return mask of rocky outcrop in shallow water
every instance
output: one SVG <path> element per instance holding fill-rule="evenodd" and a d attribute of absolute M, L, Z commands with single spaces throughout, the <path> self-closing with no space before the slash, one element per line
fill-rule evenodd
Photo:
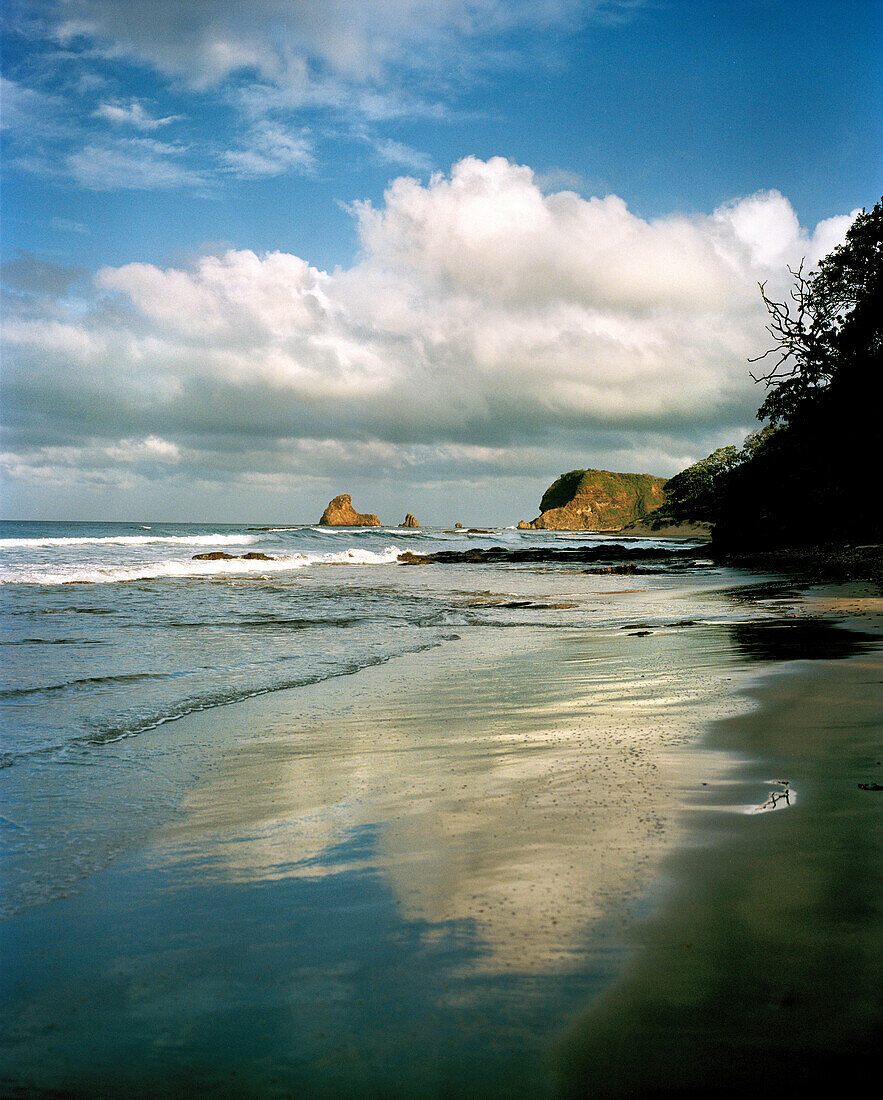
<path fill-rule="evenodd" d="M 220 561 L 243 560 L 272 561 L 277 559 L 261 552 L 252 551 L 238 557 L 222 551 L 212 551 L 194 555 L 192 560 L 201 561 Z"/>
<path fill-rule="evenodd" d="M 447 550 L 424 554 L 416 554 L 410 551 L 405 551 L 398 555 L 398 561 L 403 564 L 420 565 L 431 563 L 507 563 L 520 564 L 554 562 L 570 563 L 595 562 L 611 562 L 618 570 L 618 563 L 625 559 L 632 561 L 641 561 L 678 564 L 681 559 L 694 560 L 697 552 L 696 548 L 664 548 L 630 547 L 612 543 L 601 546 L 575 547 L 539 547 L 515 548 L 500 546 L 462 550 Z"/>
<path fill-rule="evenodd" d="M 408 528 L 417 528 L 421 526 L 413 514 L 407 513 L 401 526 Z"/>
<path fill-rule="evenodd" d="M 647 474 L 620 473 L 602 470 L 587 469 L 571 471 L 559 477 L 545 493 L 540 503 L 540 515 L 529 524 L 522 521 L 517 525 L 522 529 L 575 530 L 611 531 L 642 520 L 661 506 L 664 500 L 663 489 L 667 479 Z"/>
<path fill-rule="evenodd" d="M 352 506 L 350 494 L 341 494 L 332 499 L 323 514 L 319 522 L 323 526 L 380 526 L 380 520 L 376 515 L 357 513 Z"/>

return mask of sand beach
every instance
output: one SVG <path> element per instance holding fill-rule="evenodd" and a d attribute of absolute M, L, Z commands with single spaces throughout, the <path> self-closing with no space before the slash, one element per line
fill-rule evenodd
<path fill-rule="evenodd" d="M 883 1038 L 883 524 L 872 491 L 879 464 L 883 230 L 878 131 L 883 5 L 800 0 L 670 3 L 653 0 L 13 0 L 3 6 L 3 146 L 0 517 L 0 1100 L 735 1100 L 877 1091 Z"/>
<path fill-rule="evenodd" d="M 862 1079 L 879 1023 L 880 793 L 858 788 L 880 780 L 879 599 L 868 586 L 834 586 L 805 592 L 766 577 L 721 597 L 740 610 L 720 623 L 677 619 L 597 631 L 518 628 L 471 636 L 334 679 L 194 714 L 154 730 L 156 767 L 187 766 L 185 746 L 197 747 L 203 766 L 189 770 L 181 795 L 101 868 L 55 898 L 17 911 L 3 927 L 3 1092 L 13 1096 L 346 1096 L 444 1097 L 635 1096 L 764 1089 L 782 1066 L 789 1082 L 834 1067 L 843 1080 Z M 610 586 L 608 598 L 648 614 L 654 594 Z"/>

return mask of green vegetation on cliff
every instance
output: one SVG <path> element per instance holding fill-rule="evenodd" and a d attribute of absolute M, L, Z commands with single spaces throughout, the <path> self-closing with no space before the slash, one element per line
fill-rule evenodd
<path fill-rule="evenodd" d="M 731 446 L 719 448 L 706 458 L 673 476 L 664 486 L 664 505 L 653 515 L 651 525 L 657 527 L 670 524 L 699 523 L 715 524 L 720 519 L 732 473 L 751 459 L 759 449 L 765 445 L 776 430 L 772 425 L 749 435 L 741 449 Z"/>
<path fill-rule="evenodd" d="M 538 528 L 555 529 L 612 530 L 643 520 L 662 505 L 665 479 L 647 474 L 622 473 L 592 469 L 578 469 L 564 474 L 555 481 L 544 494 L 540 503 L 541 514 L 531 525 Z"/>

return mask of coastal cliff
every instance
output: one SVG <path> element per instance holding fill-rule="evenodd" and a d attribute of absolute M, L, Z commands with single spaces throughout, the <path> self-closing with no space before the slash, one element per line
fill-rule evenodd
<path fill-rule="evenodd" d="M 667 479 L 647 474 L 622 473 L 591 469 L 570 471 L 557 479 L 544 494 L 540 503 L 540 515 L 530 523 L 518 524 L 524 528 L 558 530 L 616 530 L 644 519 L 661 506 L 664 500 L 663 489 Z"/>
<path fill-rule="evenodd" d="M 319 522 L 323 526 L 380 526 L 380 521 L 377 515 L 357 513 L 352 506 L 350 494 L 341 494 L 332 499 L 323 514 Z"/>

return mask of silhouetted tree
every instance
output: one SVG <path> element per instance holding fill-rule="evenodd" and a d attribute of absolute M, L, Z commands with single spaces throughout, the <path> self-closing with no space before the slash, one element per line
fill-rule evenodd
<path fill-rule="evenodd" d="M 757 415 L 776 423 L 790 423 L 806 407 L 816 402 L 839 373 L 861 367 L 868 369 L 881 352 L 881 285 L 883 281 L 883 203 L 877 203 L 870 213 L 862 211 L 848 231 L 844 243 L 833 250 L 810 276 L 804 276 L 802 263 L 798 270 L 788 269 L 795 281 L 788 301 L 778 302 L 769 298 L 763 283 L 759 288 L 771 320 L 767 328 L 775 344 L 761 356 L 748 361 L 758 363 L 776 356 L 771 370 L 751 376 L 770 389 Z"/>
<path fill-rule="evenodd" d="M 879 462 L 881 367 L 883 363 L 883 201 L 858 216 L 841 244 L 822 260 L 815 272 L 805 276 L 799 267 L 789 302 L 773 302 L 760 286 L 770 317 L 769 331 L 776 343 L 759 361 L 775 355 L 771 369 L 754 377 L 769 389 L 757 417 L 770 420 L 779 429 L 758 442 L 751 457 L 733 470 L 724 483 L 715 538 L 721 545 L 787 545 L 849 540 L 878 541 L 881 536 L 881 511 L 872 490 Z"/>
<path fill-rule="evenodd" d="M 664 488 L 665 504 L 654 515 L 654 524 L 692 522 L 716 523 L 725 496 L 730 477 L 742 464 L 748 461 L 776 429 L 770 425 L 763 429 L 749 434 L 740 450 L 733 446 L 720 447 L 704 459 L 680 472 L 667 481 Z"/>

